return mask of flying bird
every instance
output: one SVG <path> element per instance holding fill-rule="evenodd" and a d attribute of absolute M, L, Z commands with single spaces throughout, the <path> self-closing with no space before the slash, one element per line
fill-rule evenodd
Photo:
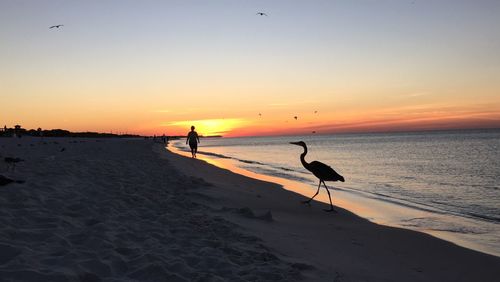
<path fill-rule="evenodd" d="M 298 142 L 290 142 L 290 144 L 301 146 L 303 147 L 304 151 L 300 156 L 300 160 L 303 166 L 319 179 L 319 183 L 317 191 L 309 200 L 303 201 L 303 203 L 309 204 L 312 199 L 318 194 L 322 183 L 327 191 L 329 197 L 330 205 L 330 209 L 325 209 L 325 211 L 330 212 L 335 211 L 333 208 L 331 197 L 329 190 L 324 181 L 339 181 L 343 182 L 345 181 L 344 177 L 337 173 L 334 169 L 327 165 L 318 161 L 313 161 L 309 163 L 305 162 L 305 157 L 308 151 L 305 142 L 300 141 Z"/>
<path fill-rule="evenodd" d="M 257 14 L 256 12 L 256 15 L 265 16 L 269 16 L 267 14 L 262 12 L 258 12 Z"/>
<path fill-rule="evenodd" d="M 55 28 L 59 28 L 65 25 L 60 24 L 58 25 L 54 25 L 49 27 L 49 29 Z"/>
<path fill-rule="evenodd" d="M 317 110 L 315 110 L 314 112 L 316 115 L 317 111 Z"/>
<path fill-rule="evenodd" d="M 299 118 L 296 116 L 294 116 L 294 119 L 297 120 Z"/>

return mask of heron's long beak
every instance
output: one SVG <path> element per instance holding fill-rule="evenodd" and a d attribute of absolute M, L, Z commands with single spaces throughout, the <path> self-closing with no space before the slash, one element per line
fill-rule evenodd
<path fill-rule="evenodd" d="M 299 142 L 290 142 L 290 144 L 296 145 L 300 145 Z"/>

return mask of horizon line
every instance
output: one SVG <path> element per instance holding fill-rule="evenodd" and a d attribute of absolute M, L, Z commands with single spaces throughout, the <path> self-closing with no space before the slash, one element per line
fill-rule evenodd
<path fill-rule="evenodd" d="M 212 137 L 237 138 L 269 137 L 290 136 L 310 136 L 317 135 L 321 136 L 330 135 L 359 134 L 376 134 L 399 133 L 437 132 L 450 131 L 469 131 L 492 130 L 500 130 L 500 126 L 496 126 L 492 127 L 459 127 L 437 128 L 415 129 L 399 129 L 399 128 L 379 130 L 359 130 L 337 131 L 310 133 L 300 133 L 296 132 L 292 133 L 268 134 L 246 135 L 241 135 L 227 136 L 223 134 L 200 135 L 200 137 L 208 138 Z M 164 134 L 136 134 L 138 133 L 116 131 L 116 134 L 111 131 L 107 132 L 103 131 L 93 131 L 89 130 L 79 131 L 75 131 L 59 128 L 54 128 L 50 129 L 44 129 L 41 131 L 49 131 L 62 130 L 74 134 L 83 134 L 87 133 L 104 134 L 109 134 L 119 136 L 124 136 L 151 137 L 153 136 L 160 137 Z M 173 134 L 171 135 L 164 135 L 171 137 L 181 137 L 185 134 Z M 35 129 L 27 129 L 20 127 L 26 131 L 37 130 Z M 0 128 L 0 132 L 4 132 L 4 127 Z M 10 130 L 14 128 L 6 128 Z"/>

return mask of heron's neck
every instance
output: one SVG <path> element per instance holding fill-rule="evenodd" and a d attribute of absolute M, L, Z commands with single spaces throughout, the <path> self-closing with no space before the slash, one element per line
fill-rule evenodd
<path fill-rule="evenodd" d="M 310 164 L 306 162 L 305 157 L 307 153 L 307 147 L 304 147 L 304 152 L 300 155 L 300 159 L 302 164 L 304 167 L 308 167 L 309 165 Z"/>

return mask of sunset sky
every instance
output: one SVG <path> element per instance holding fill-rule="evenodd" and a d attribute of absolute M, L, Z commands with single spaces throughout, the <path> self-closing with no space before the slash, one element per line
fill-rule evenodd
<path fill-rule="evenodd" d="M 124 132 L 140 134 L 186 134 L 193 123 L 203 135 L 222 134 L 227 136 L 371 131 L 500 127 L 500 1 L 415 0 L 275 1 L 236 0 L 162 1 L 82 1 L 0 0 L 0 123 L 9 127 L 19 123 L 25 128 L 62 128 L 74 131 Z M 258 16 L 256 12 L 265 12 L 269 16 Z M 63 23 L 60 29 L 48 27 Z"/>

